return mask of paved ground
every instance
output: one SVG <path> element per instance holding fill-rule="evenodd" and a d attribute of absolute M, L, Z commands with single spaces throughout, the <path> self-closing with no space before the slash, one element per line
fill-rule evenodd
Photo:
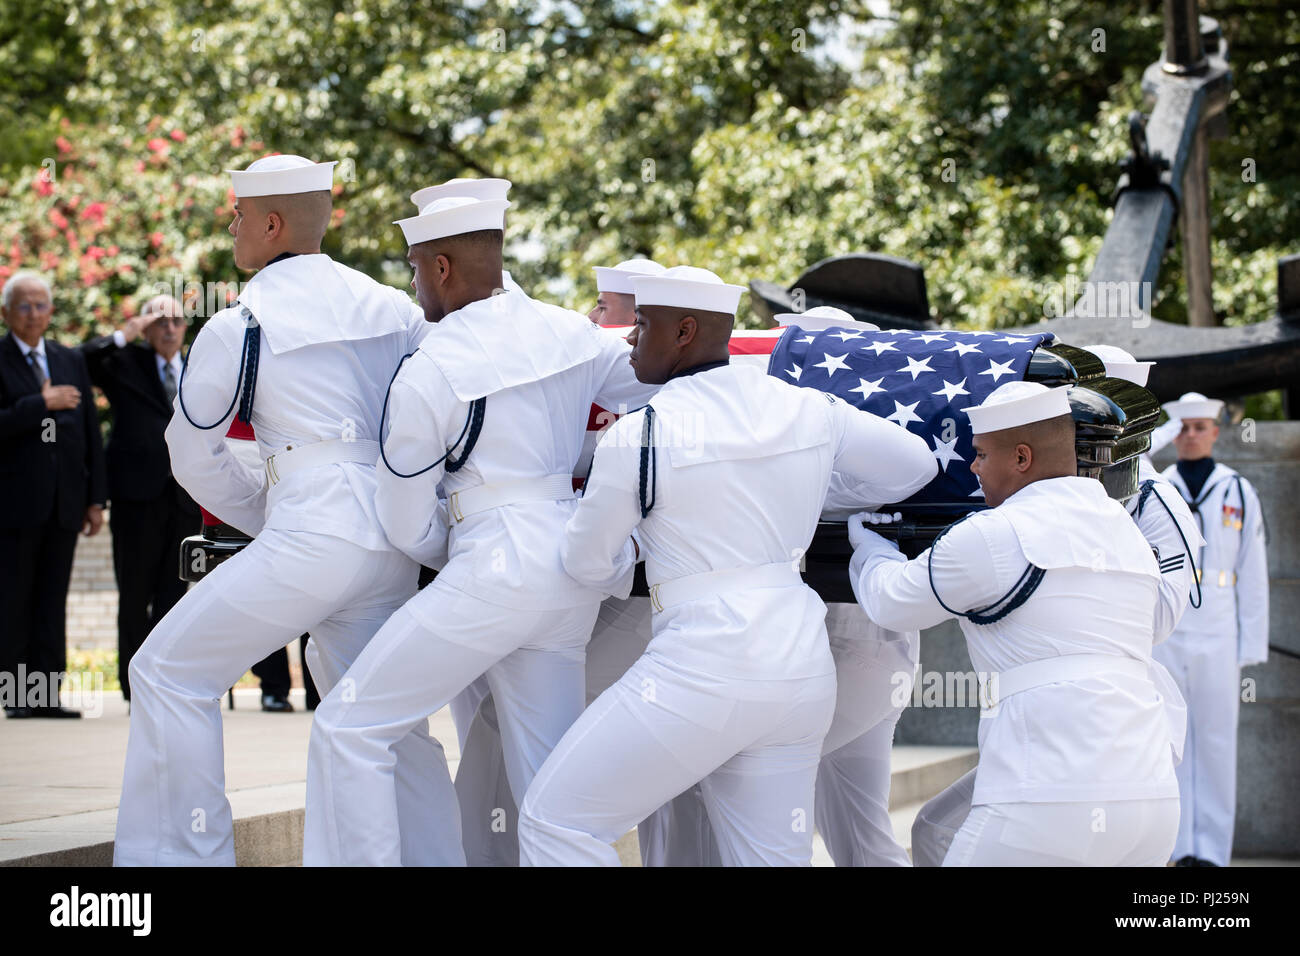
<path fill-rule="evenodd" d="M 108 843 L 112 841 L 129 725 L 127 708 L 118 691 L 103 693 L 101 716 L 79 720 L 0 720 L 0 862 L 97 845 L 100 851 L 87 859 L 106 862 Z M 302 709 L 302 690 L 292 692 L 298 711 L 292 714 L 262 713 L 259 692 L 251 689 L 236 691 L 236 710 L 224 710 L 227 790 L 236 820 L 264 816 L 282 831 L 295 829 L 300 846 L 301 811 L 305 794 L 306 752 L 312 714 Z M 974 748 L 948 747 L 896 747 L 893 756 L 892 821 L 901 844 L 909 846 L 911 822 L 923 801 L 973 765 Z M 449 712 L 445 709 L 431 717 L 430 730 L 443 744 L 453 776 L 460 756 Z M 294 839 L 281 834 L 248 835 L 248 852 L 236 842 L 241 861 L 255 863 L 259 840 L 267 845 Z M 619 851 L 626 864 L 639 865 L 634 836 L 620 841 Z M 833 865 L 819 837 L 815 841 L 814 865 Z M 1233 865 L 1282 862 L 1238 860 Z"/>
<path fill-rule="evenodd" d="M 100 716 L 76 721 L 44 720 L 0 720 L 0 861 L 112 841 L 129 725 L 127 708 L 118 692 L 104 692 Z M 291 810 L 303 807 L 307 744 L 312 714 L 303 709 L 300 689 L 292 697 L 299 710 L 292 714 L 263 714 L 257 690 L 239 690 L 234 711 L 222 708 L 225 734 L 227 789 L 236 818 Z M 895 815 L 901 837 L 905 835 L 918 805 L 915 800 L 963 772 L 972 758 L 972 748 L 897 748 L 895 755 L 896 794 L 906 805 Z M 453 776 L 459 763 L 456 735 L 446 708 L 431 717 L 431 732 L 443 743 Z M 626 862 L 636 864 L 635 840 L 624 840 L 620 848 Z M 832 865 L 818 838 L 814 864 Z"/>

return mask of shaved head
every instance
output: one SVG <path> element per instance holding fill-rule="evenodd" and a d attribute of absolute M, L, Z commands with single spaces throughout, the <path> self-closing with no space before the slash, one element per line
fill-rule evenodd
<path fill-rule="evenodd" d="M 656 317 L 662 317 L 671 322 L 680 322 L 690 316 L 695 318 L 698 328 L 694 338 L 705 347 L 727 346 L 734 326 L 734 318 L 732 314 L 668 306 L 645 306 L 642 311 L 652 311 Z"/>
<path fill-rule="evenodd" d="M 678 372 L 701 364 L 729 360 L 728 344 L 734 323 L 733 314 L 689 308 L 657 305 L 644 305 L 636 308 L 636 322 L 627 340 L 633 347 L 629 360 L 639 381 L 650 384 L 663 384 Z"/>
<path fill-rule="evenodd" d="M 998 431 L 975 435 L 972 439 L 977 456 L 970 469 L 978 477 L 988 505 L 995 507 L 1032 482 L 1047 478 L 1077 475 L 1077 456 L 1075 446 L 1075 423 L 1071 415 L 1062 415 L 1048 419 Z"/>
<path fill-rule="evenodd" d="M 306 254 L 319 253 L 322 239 L 330 223 L 333 196 L 329 190 L 319 190 L 305 193 L 237 198 L 235 202 L 235 217 L 229 231 L 235 238 L 235 261 L 239 268 L 249 270 L 260 269 L 277 256 L 285 253 Z"/>
<path fill-rule="evenodd" d="M 418 301 L 428 321 L 438 322 L 446 315 L 474 301 L 489 297 L 503 287 L 503 230 L 480 230 L 414 244 L 408 249 L 408 260 L 414 271 L 412 285 L 416 292 Z"/>
<path fill-rule="evenodd" d="M 332 194 L 327 190 L 276 196 L 248 197 L 238 200 L 247 217 L 251 211 L 263 217 L 274 213 L 283 217 L 285 233 L 295 241 L 318 246 L 328 227 L 332 208 Z"/>

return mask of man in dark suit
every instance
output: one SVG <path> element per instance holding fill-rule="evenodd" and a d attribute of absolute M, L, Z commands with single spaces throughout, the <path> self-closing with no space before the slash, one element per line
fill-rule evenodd
<path fill-rule="evenodd" d="M 91 537 L 101 529 L 107 488 L 100 432 L 87 369 L 81 354 L 43 337 L 52 319 L 52 290 L 36 273 L 18 272 L 0 289 L 0 309 L 10 333 L 0 340 L 0 669 L 18 692 L 4 701 L 8 717 L 80 717 L 81 713 L 59 707 L 58 689 L 66 663 L 66 600 L 78 530 Z"/>
<path fill-rule="evenodd" d="M 158 296 L 147 302 L 139 314 L 111 335 L 95 338 L 81 347 L 93 382 L 107 395 L 113 410 L 113 425 L 106 454 L 114 565 L 119 595 L 118 622 L 119 676 L 124 698 L 131 700 L 127 665 L 152 628 L 184 594 L 187 586 L 178 575 L 179 548 L 183 538 L 198 531 L 201 521 L 198 506 L 173 478 L 164 433 L 170 419 L 181 371 L 186 321 L 182 304 L 170 296 Z"/>

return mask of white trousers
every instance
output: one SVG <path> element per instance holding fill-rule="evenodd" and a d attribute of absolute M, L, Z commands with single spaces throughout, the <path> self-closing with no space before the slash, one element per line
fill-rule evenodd
<path fill-rule="evenodd" d="M 499 716 L 507 777 L 518 800 L 557 741 L 582 710 L 584 649 L 597 613 L 597 604 L 556 611 L 524 611 L 499 607 L 442 583 L 439 577 L 392 615 L 318 709 L 311 739 L 306 819 L 307 865 L 396 865 L 402 862 L 394 747 L 411 729 L 453 699 L 479 676 L 486 673 Z M 460 843 L 460 813 L 445 762 L 439 788 L 426 793 L 425 814 Z"/>
<path fill-rule="evenodd" d="M 518 810 L 505 778 L 504 755 L 495 709 L 485 677 L 479 679 L 452 702 L 452 716 L 461 737 L 461 759 L 454 783 L 460 805 L 466 862 L 470 866 L 517 866 L 519 861 L 518 836 Z M 643 653 L 651 637 L 651 606 L 646 596 L 625 599 L 607 598 L 601 605 L 586 653 L 586 701 L 588 705 L 617 681 Z M 638 826 L 643 865 L 663 865 L 667 851 L 655 841 L 668 830 L 664 824 L 655 829 L 659 811 Z"/>
<path fill-rule="evenodd" d="M 889 816 L 890 762 L 894 728 L 910 697 L 919 653 L 918 633 L 896 634 L 876 627 L 857 604 L 830 604 L 826 624 L 837 671 L 837 692 L 834 718 L 823 745 L 816 786 L 815 821 L 832 858 L 840 866 L 909 866 L 906 850 L 895 840 Z M 470 866 L 518 865 L 517 811 L 505 781 L 501 744 L 490 696 L 475 720 L 467 726 L 455 786 L 460 801 L 466 858 Z M 636 826 L 643 866 L 720 866 L 723 862 L 708 818 L 701 786 L 697 783 L 654 810 Z M 643 653 L 651 637 L 651 609 L 648 597 L 608 598 L 601 607 L 587 651 L 586 672 L 588 704 L 613 685 Z M 478 712 L 487 684 L 478 682 L 454 701 L 453 714 Z"/>
<path fill-rule="evenodd" d="M 520 818 L 521 863 L 528 865 L 620 865 L 612 843 L 641 819 L 695 782 L 699 782 L 725 865 L 808 865 L 811 861 L 813 792 L 820 748 L 834 710 L 834 676 L 782 681 L 725 681 L 684 674 L 646 654 L 586 710 L 565 735 L 538 774 L 523 801 Z"/>
<path fill-rule="evenodd" d="M 505 756 L 495 702 L 483 677 L 457 698 L 464 708 L 475 697 L 477 705 L 469 717 L 455 780 L 455 789 L 460 808 L 462 837 L 467 866 L 482 866 L 513 867 L 519 864 L 517 803 L 511 790 L 505 763 Z"/>
<path fill-rule="evenodd" d="M 333 687 L 389 615 L 414 593 L 418 566 L 399 553 L 368 551 L 342 539 L 318 534 L 264 530 L 249 546 L 217 568 L 183 597 L 154 629 L 131 662 L 133 706 L 114 850 L 114 865 L 234 865 L 233 822 L 225 793 L 221 698 L 252 664 L 310 631 L 307 664 L 322 694 Z M 441 746 L 414 724 L 395 747 L 401 814 L 405 826 L 401 855 L 410 862 L 439 862 L 460 849 L 439 841 L 437 831 L 422 824 L 423 809 L 414 796 L 435 790 L 447 767 Z"/>
<path fill-rule="evenodd" d="M 1187 703 L 1187 730 L 1182 761 L 1176 768 L 1182 810 L 1177 841 L 1172 852 L 1175 859 L 1190 855 L 1225 867 L 1230 862 L 1235 820 L 1237 753 L 1237 733 L 1241 687 L 1235 636 L 1226 635 L 1219 641 L 1176 633 L 1153 649 L 1154 658 L 1168 669 Z"/>
<path fill-rule="evenodd" d="M 836 668 L 837 691 L 834 717 L 823 744 L 816 781 L 815 822 L 836 866 L 910 866 L 906 850 L 896 841 L 889 815 L 891 772 L 890 760 L 895 726 L 911 695 L 919 653 L 919 633 L 888 633 L 871 622 L 857 604 L 828 604 L 826 624 Z M 638 826 L 644 865 L 715 866 L 721 862 L 699 785 L 683 792 Z"/>
<path fill-rule="evenodd" d="M 1177 798 L 1039 803 L 970 804 L 976 773 L 973 769 L 923 807 L 913 826 L 913 859 L 916 866 L 1165 866 L 1178 829 L 1178 802 Z"/>

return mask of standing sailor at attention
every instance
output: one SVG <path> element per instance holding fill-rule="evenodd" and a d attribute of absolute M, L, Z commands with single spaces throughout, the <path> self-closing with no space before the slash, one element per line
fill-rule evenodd
<path fill-rule="evenodd" d="M 132 715 L 115 843 L 116 865 L 235 865 L 233 822 L 225 792 L 220 699 L 251 665 L 309 631 L 308 666 L 322 692 L 333 686 L 382 623 L 415 592 L 418 565 L 389 544 L 375 512 L 375 467 L 384 394 L 393 370 L 428 329 L 407 295 L 333 261 L 320 248 L 331 214 L 332 163 L 318 164 L 299 156 L 274 155 L 231 174 L 235 196 L 234 255 L 238 268 L 257 272 L 233 306 L 213 316 L 198 334 L 184 368 L 166 437 L 175 479 L 202 507 L 255 539 L 190 590 L 155 627 L 131 662 Z M 452 799 L 442 748 L 422 729 L 414 728 L 396 747 L 399 812 L 407 823 L 401 858 L 410 863 L 451 863 L 461 858 L 458 833 L 444 839 L 425 824 L 427 791 L 440 785 Z M 239 460 L 224 439 L 234 416 L 253 426 L 265 468 L 254 470 Z"/>
<path fill-rule="evenodd" d="M 1077 475 L 1074 428 L 1066 389 L 1014 381 L 1000 386 L 981 405 L 968 408 L 977 458 L 972 465 L 990 507 L 950 526 L 929 549 L 910 562 L 892 544 L 853 518 L 848 528 L 856 551 L 849 567 L 855 594 L 870 618 L 886 628 L 927 628 L 957 616 L 980 684 L 979 766 L 930 802 L 940 808 L 969 797 L 973 807 L 955 833 L 925 827 L 925 819 L 943 815 L 927 804 L 912 832 L 915 861 L 956 865 L 1165 865 L 1178 825 L 1178 793 L 1174 767 L 1182 746 L 1185 716 L 1177 688 L 1152 655 L 1160 572 L 1151 548 L 1123 506 L 1109 497 L 1099 481 Z"/>
<path fill-rule="evenodd" d="M 1174 443 L 1179 459 L 1163 473 L 1194 513 L 1205 542 L 1198 556 L 1200 606 L 1189 608 L 1170 638 L 1156 650 L 1156 657 L 1170 670 L 1188 702 L 1187 756 L 1177 771 L 1183 810 L 1173 857 L 1179 865 L 1229 865 L 1235 820 L 1238 715 L 1241 697 L 1241 668 L 1268 660 L 1269 592 L 1264 516 L 1256 490 L 1244 477 L 1212 457 L 1224 403 L 1194 392 L 1164 406 L 1171 420 L 1182 424 Z"/>

